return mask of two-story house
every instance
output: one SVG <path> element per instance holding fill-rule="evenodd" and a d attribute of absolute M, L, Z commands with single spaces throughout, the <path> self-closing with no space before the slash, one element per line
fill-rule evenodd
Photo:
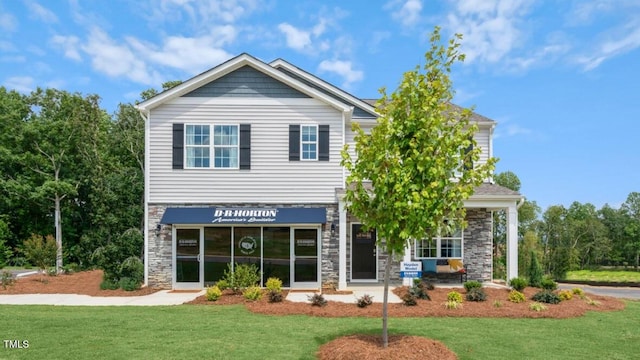
<path fill-rule="evenodd" d="M 346 176 L 340 153 L 345 143 L 353 143 L 352 122 L 358 122 L 365 128 L 375 126 L 377 114 L 372 102 L 360 99 L 281 59 L 266 63 L 247 54 L 242 54 L 136 106 L 145 120 L 145 283 L 150 286 L 179 289 L 202 288 L 219 280 L 230 263 L 253 263 L 261 271 L 263 283 L 269 277 L 279 277 L 287 288 L 317 288 L 330 283 L 344 289 L 351 283 L 381 281 L 386 255 L 377 249 L 375 230 L 364 232 L 357 220 L 347 213 L 343 199 Z M 467 266 L 469 279 L 490 280 L 492 275 L 492 211 L 506 208 L 508 216 L 508 278 L 517 277 L 517 204 L 522 197 L 517 193 L 488 182 L 479 187 L 466 203 L 468 226 L 465 230 L 436 239 L 419 239 L 407 250 L 406 260 L 451 258 L 463 260 Z M 492 155 L 492 134 L 496 122 L 475 114 L 473 120 L 480 126 L 475 138 L 483 151 L 482 162 Z"/>

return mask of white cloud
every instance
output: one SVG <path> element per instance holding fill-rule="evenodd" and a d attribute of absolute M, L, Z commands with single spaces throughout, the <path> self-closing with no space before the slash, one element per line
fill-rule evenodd
<path fill-rule="evenodd" d="M 3 85 L 8 89 L 13 89 L 19 92 L 26 93 L 31 92 L 34 88 L 34 80 L 32 77 L 24 76 L 17 76 L 15 77 L 11 77 L 6 80 Z"/>
<path fill-rule="evenodd" d="M 297 51 L 305 53 L 314 53 L 327 51 L 330 47 L 330 41 L 320 38 L 327 31 L 328 27 L 331 23 L 326 17 L 320 17 L 317 24 L 307 30 L 298 28 L 288 23 L 284 22 L 278 25 L 278 30 L 285 35 L 287 46 Z"/>
<path fill-rule="evenodd" d="M 12 32 L 16 30 L 18 25 L 17 21 L 14 16 L 8 13 L 0 13 L 0 30 L 7 32 Z"/>
<path fill-rule="evenodd" d="M 51 42 L 53 45 L 63 50 L 65 58 L 66 57 L 80 62 L 81 58 L 79 51 L 80 41 L 78 37 L 74 36 L 66 36 L 56 35 L 52 37 Z"/>
<path fill-rule="evenodd" d="M 454 32 L 463 34 L 462 52 L 466 54 L 466 62 L 471 63 L 475 61 L 493 63 L 500 61 L 522 42 L 523 34 L 519 28 L 519 24 L 529 12 L 531 0 L 486 0 L 480 1 L 464 0 L 455 3 L 454 10 L 447 17 L 450 26 Z"/>
<path fill-rule="evenodd" d="M 282 23 L 278 25 L 278 29 L 285 35 L 286 39 L 287 46 L 298 51 L 302 51 L 307 48 L 311 45 L 311 41 L 310 32 L 298 29 L 295 27 L 287 23 Z"/>
<path fill-rule="evenodd" d="M 111 77 L 125 77 L 135 82 L 148 85 L 161 83 L 161 78 L 158 72 L 149 68 L 139 55 L 133 52 L 131 48 L 123 44 L 119 44 L 108 36 L 105 32 L 98 28 L 93 28 L 90 32 L 87 42 L 80 48 L 92 58 L 92 65 L 94 69 Z"/>
<path fill-rule="evenodd" d="M 334 73 L 341 76 L 344 80 L 342 87 L 349 87 L 351 83 L 362 80 L 364 76 L 363 72 L 359 70 L 354 70 L 351 61 L 331 60 L 323 60 L 319 65 L 319 72 L 327 72 Z"/>
<path fill-rule="evenodd" d="M 38 19 L 46 23 L 58 23 L 58 18 L 52 11 L 33 1 L 27 1 L 26 4 L 30 12 L 31 17 Z"/>
<path fill-rule="evenodd" d="M 421 0 L 392 0 L 383 7 L 386 9 L 391 10 L 391 15 L 392 19 L 396 21 L 401 23 L 404 27 L 410 27 L 418 24 L 421 18 L 421 13 L 423 5 Z"/>
<path fill-rule="evenodd" d="M 190 24 L 196 27 L 207 26 L 212 23 L 215 24 L 224 23 L 228 24 L 235 23 L 240 18 L 263 6 L 259 0 L 155 0 L 150 2 L 150 8 L 152 15 L 152 19 L 156 21 L 166 22 L 183 21 L 183 16 L 189 18 Z"/>
<path fill-rule="evenodd" d="M 589 55 L 581 55 L 576 57 L 576 62 L 582 66 L 585 71 L 589 71 L 595 69 L 605 61 L 613 57 L 630 52 L 640 47 L 640 21 L 632 21 L 621 27 L 616 29 L 608 34 L 605 40 L 598 41 L 594 49 Z"/>

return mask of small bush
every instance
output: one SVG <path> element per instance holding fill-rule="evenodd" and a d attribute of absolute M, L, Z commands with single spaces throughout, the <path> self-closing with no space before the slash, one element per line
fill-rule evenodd
<path fill-rule="evenodd" d="M 541 281 L 541 285 L 542 289 L 550 291 L 556 290 L 558 286 L 558 285 L 554 280 L 549 278 L 546 278 Z"/>
<path fill-rule="evenodd" d="M 463 304 L 460 302 L 452 300 L 449 300 L 445 302 L 444 305 L 446 309 L 455 309 L 462 308 Z"/>
<path fill-rule="evenodd" d="M 112 280 L 103 278 L 103 280 L 100 285 L 100 289 L 103 290 L 115 290 L 119 288 L 120 287 L 119 283 Z"/>
<path fill-rule="evenodd" d="M 473 280 L 471 281 L 466 281 L 463 285 L 467 293 L 473 289 L 480 288 L 482 288 L 482 283 L 478 281 Z"/>
<path fill-rule="evenodd" d="M 592 299 L 586 296 L 585 295 L 584 299 L 589 305 L 596 306 L 600 305 L 600 302 L 596 301 L 597 300 L 592 300 Z"/>
<path fill-rule="evenodd" d="M 418 281 L 413 283 L 415 284 L 408 291 L 418 299 L 428 300 L 432 300 L 431 299 L 427 292 L 426 285 L 426 284 L 420 281 Z"/>
<path fill-rule="evenodd" d="M 463 299 L 461 294 L 456 291 L 452 291 L 447 294 L 447 300 L 450 301 L 454 301 L 460 303 L 462 303 Z"/>
<path fill-rule="evenodd" d="M 531 260 L 530 265 L 528 270 L 529 284 L 530 286 L 540 288 L 543 277 L 543 271 L 538 260 L 538 256 L 536 255 L 535 251 L 532 250 L 530 254 L 531 256 Z"/>
<path fill-rule="evenodd" d="M 222 296 L 222 292 L 218 286 L 214 285 L 215 286 L 211 286 L 207 287 L 205 296 L 208 301 L 216 301 Z"/>
<path fill-rule="evenodd" d="M 543 303 L 552 304 L 557 304 L 561 302 L 561 301 L 560 297 L 556 294 L 548 290 L 544 290 L 535 294 L 532 298 L 532 300 Z"/>
<path fill-rule="evenodd" d="M 261 288 L 257 286 L 250 286 L 245 289 L 242 294 L 245 299 L 253 301 L 256 301 L 262 298 L 263 293 Z"/>
<path fill-rule="evenodd" d="M 521 292 L 516 290 L 512 290 L 511 292 L 510 290 L 508 297 L 509 301 L 516 303 L 520 303 L 526 301 L 526 299 L 525 295 Z"/>
<path fill-rule="evenodd" d="M 235 294 L 241 293 L 248 287 L 256 285 L 260 279 L 258 272 L 258 269 L 255 264 L 240 264 L 236 263 L 234 268 L 229 262 L 227 270 L 224 271 L 223 280 L 226 280 L 229 285 L 229 288 L 233 290 Z"/>
<path fill-rule="evenodd" d="M 563 301 L 567 300 L 571 300 L 573 296 L 573 293 L 569 290 L 563 290 L 558 293 L 559 298 Z"/>
<path fill-rule="evenodd" d="M 357 299 L 357 306 L 361 308 L 364 308 L 372 304 L 373 302 L 373 298 L 371 295 L 365 294 L 364 295 Z"/>
<path fill-rule="evenodd" d="M 128 277 L 122 277 L 119 281 L 119 287 L 126 291 L 132 291 L 136 290 L 140 288 L 140 282 L 136 279 Z"/>
<path fill-rule="evenodd" d="M 521 292 L 528 286 L 528 282 L 525 278 L 517 277 L 512 279 L 509 281 L 509 285 L 513 288 L 511 289 Z"/>
<path fill-rule="evenodd" d="M 76 263 L 69 263 L 71 264 L 66 264 L 62 266 L 62 273 L 66 275 L 72 274 L 79 271 L 80 269 L 79 265 Z"/>
<path fill-rule="evenodd" d="M 472 289 L 468 291 L 466 295 L 466 299 L 469 301 L 473 301 L 478 302 L 486 301 L 487 296 L 485 292 L 482 288 L 472 288 Z"/>
<path fill-rule="evenodd" d="M 282 302 L 284 297 L 281 291 L 269 290 L 268 293 L 268 300 L 271 304 L 272 303 Z"/>
<path fill-rule="evenodd" d="M 413 306 L 417 305 L 417 296 L 416 296 L 410 291 L 409 291 L 402 296 L 402 300 L 405 306 Z"/>
<path fill-rule="evenodd" d="M 321 293 L 315 293 L 314 295 L 308 296 L 308 300 L 309 300 L 312 306 L 314 306 L 323 307 L 327 305 L 327 301 Z"/>
<path fill-rule="evenodd" d="M 423 282 L 425 289 L 431 291 L 429 290 L 434 290 L 435 288 L 434 284 L 430 282 Z"/>
<path fill-rule="evenodd" d="M 547 309 L 548 308 L 544 305 L 538 302 L 534 302 L 529 305 L 529 309 L 533 311 L 539 312 Z"/>
<path fill-rule="evenodd" d="M 282 282 L 280 279 L 273 277 L 269 277 L 271 278 L 268 278 L 265 285 L 267 290 L 272 291 L 281 291 L 282 289 Z"/>
<path fill-rule="evenodd" d="M 574 288 L 571 290 L 573 294 L 578 296 L 580 297 L 584 296 L 584 292 L 583 289 L 579 288 Z"/>
<path fill-rule="evenodd" d="M 54 264 L 56 260 L 57 246 L 55 239 L 52 235 L 48 235 L 44 238 L 40 235 L 32 234 L 29 239 L 24 241 L 22 251 L 29 261 L 37 266 L 43 272 L 50 266 Z"/>
<path fill-rule="evenodd" d="M 2 288 L 6 290 L 7 288 L 8 287 L 14 285 L 15 281 L 15 280 L 12 273 L 8 271 L 3 271 L 0 275 L 0 285 L 2 285 Z"/>
<path fill-rule="evenodd" d="M 222 291 L 223 291 L 229 288 L 230 286 L 227 280 L 223 279 L 220 280 L 216 282 L 216 286 Z"/>
<path fill-rule="evenodd" d="M 47 275 L 50 276 L 57 276 L 58 274 L 55 267 L 49 267 L 46 271 Z"/>
<path fill-rule="evenodd" d="M 136 256 L 132 256 L 127 258 L 120 264 L 119 269 L 119 274 L 120 278 L 130 278 L 132 282 L 136 282 L 139 286 L 144 280 L 144 265 L 142 261 Z"/>
<path fill-rule="evenodd" d="M 495 300 L 493 303 L 493 305 L 495 308 L 499 308 L 503 306 L 503 303 L 499 300 Z"/>

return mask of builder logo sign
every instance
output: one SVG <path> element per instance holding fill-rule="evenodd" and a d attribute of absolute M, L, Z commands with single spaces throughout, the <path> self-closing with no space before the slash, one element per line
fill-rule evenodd
<path fill-rule="evenodd" d="M 260 208 L 247 208 L 237 209 L 219 208 L 214 211 L 214 217 L 211 223 L 256 223 L 254 222 L 264 223 L 275 222 L 278 213 L 278 209 Z"/>
<path fill-rule="evenodd" d="M 250 236 L 246 236 L 241 238 L 238 244 L 239 249 L 242 254 L 249 255 L 253 253 L 254 253 L 257 248 L 257 243 L 256 239 Z"/>

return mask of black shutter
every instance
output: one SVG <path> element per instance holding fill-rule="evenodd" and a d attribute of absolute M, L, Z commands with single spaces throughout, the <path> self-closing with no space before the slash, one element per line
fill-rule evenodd
<path fill-rule="evenodd" d="M 470 155 L 470 154 L 473 150 L 473 138 L 470 138 L 471 143 L 469 145 L 465 150 L 465 155 L 463 165 L 464 170 L 469 170 L 473 169 L 473 161 Z"/>
<path fill-rule="evenodd" d="M 239 150 L 240 151 L 239 158 L 239 168 L 243 170 L 250 169 L 251 167 L 251 124 L 240 124 Z"/>
<path fill-rule="evenodd" d="M 300 140 L 301 142 L 300 133 L 300 125 L 289 125 L 289 161 L 300 161 Z"/>
<path fill-rule="evenodd" d="M 173 143 L 172 147 L 173 161 L 173 169 L 184 169 L 184 124 L 180 123 L 173 123 Z"/>
<path fill-rule="evenodd" d="M 319 125 L 318 130 L 319 134 L 318 135 L 318 151 L 319 149 L 318 160 L 321 161 L 329 161 L 329 125 Z"/>

